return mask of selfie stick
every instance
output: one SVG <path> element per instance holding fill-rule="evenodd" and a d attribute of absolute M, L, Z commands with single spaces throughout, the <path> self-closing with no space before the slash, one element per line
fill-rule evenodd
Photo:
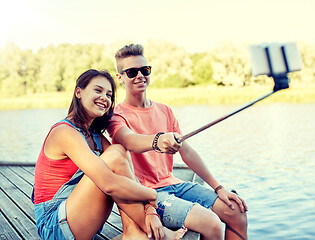
<path fill-rule="evenodd" d="M 179 138 L 175 138 L 175 140 L 179 143 L 181 143 L 187 139 L 206 129 L 207 129 L 216 124 L 228 118 L 245 109 L 266 98 L 271 95 L 280 90 L 289 88 L 289 78 L 287 77 L 287 73 L 290 72 L 288 65 L 286 54 L 284 47 L 282 45 L 281 50 L 283 56 L 284 62 L 286 69 L 286 73 L 274 74 L 271 62 L 270 52 L 268 47 L 264 48 L 266 55 L 270 71 L 270 73 L 268 76 L 273 78 L 274 80 L 275 85 L 274 86 L 273 91 L 257 99 L 248 103 L 236 110 L 229 114 L 227 114 L 216 120 L 210 123 Z"/>

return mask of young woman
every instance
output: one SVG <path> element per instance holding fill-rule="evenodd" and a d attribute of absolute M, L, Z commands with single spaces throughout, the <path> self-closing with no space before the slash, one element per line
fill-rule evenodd
<path fill-rule="evenodd" d="M 147 239 L 154 235 L 156 239 L 163 239 L 165 232 L 169 239 L 176 239 L 181 237 L 182 232 L 173 232 L 162 227 L 161 223 L 155 212 L 157 194 L 155 190 L 143 186 L 137 182 L 133 172 L 132 164 L 126 151 L 121 145 L 111 145 L 103 134 L 113 113 L 115 98 L 115 83 L 109 72 L 90 69 L 82 74 L 77 80 L 72 101 L 66 118 L 53 126 L 49 132 L 44 142 L 35 167 L 35 180 L 33 196 L 34 208 L 39 236 L 43 239 L 92 239 L 101 228 L 110 214 L 115 200 L 121 212 L 123 223 L 127 222 L 129 227 L 124 227 L 123 239 Z M 145 209 L 143 202 L 149 204 Z"/>

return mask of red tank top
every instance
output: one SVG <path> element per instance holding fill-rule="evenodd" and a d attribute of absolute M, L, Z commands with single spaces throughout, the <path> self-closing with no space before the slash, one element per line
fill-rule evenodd
<path fill-rule="evenodd" d="M 62 185 L 69 181 L 78 169 L 74 162 L 69 158 L 58 160 L 51 159 L 46 156 L 44 152 L 44 145 L 48 136 L 53 128 L 61 124 L 66 124 L 72 127 L 69 123 L 63 122 L 59 122 L 53 126 L 47 135 L 44 142 L 39 155 L 38 159 L 36 163 L 35 172 L 34 197 L 34 204 L 36 204 L 47 201 L 52 199 L 55 194 L 59 189 Z"/>

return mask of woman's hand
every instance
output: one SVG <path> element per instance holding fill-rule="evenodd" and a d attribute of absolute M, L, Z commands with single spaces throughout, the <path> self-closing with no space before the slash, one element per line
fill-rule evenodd
<path fill-rule="evenodd" d="M 230 200 L 234 200 L 239 206 L 240 207 L 240 211 L 243 212 L 248 211 L 247 205 L 246 205 L 245 201 L 236 194 L 228 191 L 223 188 L 222 188 L 217 191 L 217 193 L 219 198 L 224 202 L 233 210 L 235 209 L 233 205 Z"/>
<path fill-rule="evenodd" d="M 150 204 L 149 204 L 145 206 L 145 222 L 147 231 L 147 235 L 149 239 L 153 238 L 158 240 L 160 239 L 162 240 L 163 239 L 165 235 L 164 233 L 164 229 L 160 220 L 160 218 L 158 214 L 157 215 L 156 210 L 154 206 Z"/>

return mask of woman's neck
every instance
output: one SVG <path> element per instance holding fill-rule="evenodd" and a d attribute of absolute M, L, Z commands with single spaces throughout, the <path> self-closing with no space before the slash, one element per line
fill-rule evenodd
<path fill-rule="evenodd" d="M 84 126 L 88 131 L 94 119 L 91 119 L 93 120 L 89 120 L 86 124 L 85 122 Z M 70 113 L 66 118 L 67 119 L 73 123 L 75 124 L 75 123 L 73 119 L 73 114 Z"/>

